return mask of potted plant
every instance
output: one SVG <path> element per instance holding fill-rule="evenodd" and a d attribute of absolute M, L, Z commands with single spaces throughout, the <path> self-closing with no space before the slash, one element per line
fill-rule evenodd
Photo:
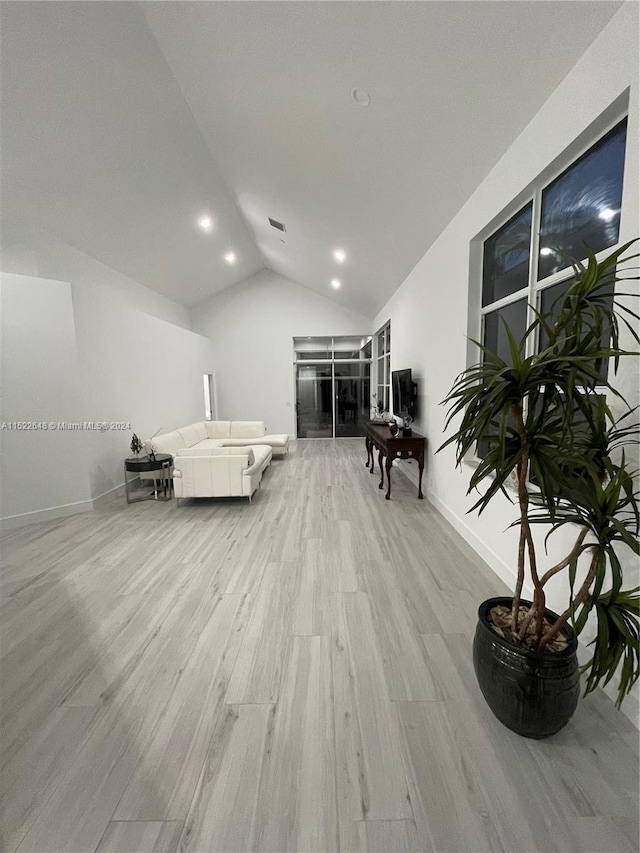
<path fill-rule="evenodd" d="M 470 511 L 482 513 L 499 492 L 518 504 L 519 537 L 514 596 L 482 603 L 474 643 L 474 665 L 481 689 L 494 714 L 508 727 L 528 737 L 547 737 L 565 725 L 578 703 L 580 673 L 586 672 L 586 694 L 619 673 L 618 707 L 640 674 L 640 601 L 637 589 L 623 590 L 623 558 L 640 554 L 638 536 L 640 521 L 637 475 L 624 448 L 639 441 L 633 411 L 614 386 L 607 369 L 616 375 L 620 359 L 638 355 L 621 347 L 619 332 L 624 325 L 638 344 L 637 314 L 617 299 L 637 294 L 613 294 L 615 282 L 639 278 L 627 264 L 639 255 L 625 255 L 633 240 L 598 262 L 590 251 L 584 262 L 572 262 L 575 280 L 547 313 L 538 313 L 519 341 L 505 324 L 510 353 L 508 361 L 479 343 L 483 359 L 460 374 L 444 402 L 448 407 L 445 429 L 461 415 L 456 431 L 438 450 L 455 443 L 457 467 L 477 452 L 479 460 L 470 478 L 467 494 L 477 489 L 481 495 Z M 550 567 L 541 565 L 549 536 L 566 527 L 572 529 L 572 544 L 563 558 Z M 570 588 L 566 608 L 559 615 L 546 608 L 547 582 L 564 572 Z M 591 614 L 597 627 L 591 660 L 579 671 L 576 653 L 577 639 Z M 534 534 L 535 524 L 549 527 L 542 549 Z M 532 602 L 521 598 L 525 582 L 533 589 Z M 538 354 L 529 354 L 528 342 L 539 339 Z M 508 494 L 511 480 L 516 496 Z"/>

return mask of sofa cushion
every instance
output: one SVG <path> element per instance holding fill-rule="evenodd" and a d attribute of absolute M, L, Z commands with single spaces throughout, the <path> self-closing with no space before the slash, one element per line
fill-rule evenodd
<path fill-rule="evenodd" d="M 181 427 L 177 430 L 183 438 L 187 447 L 192 446 L 196 444 L 201 440 L 198 436 L 198 430 L 194 426 L 190 426 Z"/>
<path fill-rule="evenodd" d="M 263 437 L 266 433 L 266 426 L 264 422 L 256 421 L 233 421 L 230 425 L 230 431 L 229 436 L 232 438 L 258 438 Z"/>
<path fill-rule="evenodd" d="M 255 458 L 253 448 L 249 447 L 226 447 L 218 445 L 213 445 L 205 446 L 204 443 L 188 448 L 184 448 L 177 453 L 178 457 L 201 456 L 230 456 L 241 455 L 247 457 L 247 466 L 253 465 Z"/>
<path fill-rule="evenodd" d="M 213 455 L 210 451 L 212 450 L 223 449 L 223 444 L 222 440 L 213 440 L 209 439 L 189 447 L 182 448 L 176 455 L 182 456 L 197 455 Z"/>
<path fill-rule="evenodd" d="M 197 433 L 197 442 L 208 440 L 208 436 L 204 422 L 198 422 L 190 425 Z"/>
<path fill-rule="evenodd" d="M 289 442 L 289 434 L 270 434 L 264 437 L 268 442 L 270 446 L 275 447 L 287 447 Z"/>
<path fill-rule="evenodd" d="M 178 451 L 186 446 L 185 441 L 181 434 L 177 431 L 173 431 L 162 435 L 155 436 L 150 442 L 156 452 L 176 455 Z"/>
<path fill-rule="evenodd" d="M 225 441 L 222 439 L 210 439 L 208 438 L 199 442 L 195 445 L 193 445 L 193 448 L 222 447 L 225 445 Z"/>
<path fill-rule="evenodd" d="M 216 439 L 229 437 L 230 431 L 230 421 L 205 421 L 204 423 L 208 439 Z"/>

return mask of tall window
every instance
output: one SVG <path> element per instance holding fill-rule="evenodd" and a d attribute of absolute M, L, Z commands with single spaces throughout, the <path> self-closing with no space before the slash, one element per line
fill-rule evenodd
<path fill-rule="evenodd" d="M 389 412 L 391 403 L 390 390 L 391 373 L 390 369 L 391 365 L 391 336 L 390 321 L 386 325 L 377 332 L 375 337 L 376 343 L 376 387 L 377 401 L 382 401 L 384 411 Z"/>
<path fill-rule="evenodd" d="M 210 421 L 214 418 L 215 414 L 214 410 L 215 406 L 215 401 L 214 378 L 213 374 L 205 373 L 203 375 L 204 397 L 205 419 Z"/>
<path fill-rule="evenodd" d="M 540 180 L 534 186 L 530 200 L 484 240 L 482 251 L 482 296 L 480 313 L 482 342 L 509 361 L 509 345 L 500 316 L 508 323 L 516 338 L 520 338 L 534 317 L 533 308 L 547 312 L 572 280 L 572 269 L 567 257 L 585 259 L 585 244 L 596 254 L 616 246 L 619 241 L 627 121 L 625 117 L 551 181 Z"/>

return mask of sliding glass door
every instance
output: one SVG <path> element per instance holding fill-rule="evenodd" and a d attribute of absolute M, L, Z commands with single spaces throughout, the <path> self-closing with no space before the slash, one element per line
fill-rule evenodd
<path fill-rule="evenodd" d="M 335 437 L 351 437 L 364 435 L 364 426 L 369 419 L 370 407 L 370 363 L 354 362 L 334 362 L 335 422 Z"/>
<path fill-rule="evenodd" d="M 296 383 L 297 438 L 323 438 L 364 436 L 370 409 L 371 337 L 304 338 L 294 339 Z"/>
<path fill-rule="evenodd" d="M 297 437 L 302 438 L 329 438 L 333 436 L 332 375 L 332 369 L 331 364 L 298 364 L 296 378 L 297 399 L 296 403 L 297 419 Z"/>

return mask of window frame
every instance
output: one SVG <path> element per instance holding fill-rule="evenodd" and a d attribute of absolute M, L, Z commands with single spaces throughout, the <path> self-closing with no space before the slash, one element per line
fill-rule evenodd
<path fill-rule="evenodd" d="M 478 350 L 473 341 L 485 342 L 486 316 L 524 298 L 526 302 L 525 329 L 535 320 L 535 309 L 540 310 L 542 294 L 547 289 L 571 279 L 574 274 L 572 266 L 566 267 L 538 280 L 542 195 L 544 190 L 594 147 L 623 120 L 627 119 L 627 133 L 625 145 L 622 200 L 617 242 L 596 253 L 596 260 L 600 261 L 625 243 L 622 215 L 625 205 L 625 177 L 628 173 L 628 159 L 630 155 L 629 134 L 629 106 L 627 101 L 621 104 L 619 99 L 609 110 L 544 170 L 470 242 L 470 293 L 469 300 L 467 365 L 478 361 Z M 529 267 L 527 286 L 487 305 L 482 305 L 484 272 L 484 246 L 488 240 L 531 203 L 532 209 Z M 524 356 L 529 357 L 539 350 L 539 329 L 538 334 L 528 339 Z M 475 448 L 467 462 L 477 465 L 481 458 Z M 598 385 L 596 392 L 606 395 L 606 388 Z"/>
<path fill-rule="evenodd" d="M 373 336 L 375 344 L 375 353 L 372 361 L 376 366 L 375 386 L 376 400 L 380 400 L 379 393 L 382 388 L 382 398 L 385 412 L 391 412 L 391 321 L 389 320 L 378 329 Z M 379 345 L 382 340 L 382 346 Z"/>
<path fill-rule="evenodd" d="M 336 418 L 337 406 L 336 395 L 337 381 L 346 377 L 336 376 L 336 367 L 354 364 L 363 367 L 369 366 L 369 396 L 373 382 L 373 366 L 375 362 L 373 351 L 374 336 L 370 334 L 364 335 L 303 336 L 293 336 L 293 366 L 294 400 L 298 406 L 298 392 L 297 385 L 298 381 L 307 381 L 306 378 L 298 375 L 298 367 L 328 367 L 331 375 L 324 377 L 307 377 L 314 381 L 318 378 L 331 379 L 331 397 L 332 439 L 339 439 L 343 436 L 336 436 Z M 346 340 L 354 342 L 360 337 L 359 357 L 343 358 L 337 357 L 335 353 L 346 352 L 355 352 L 357 349 L 342 350 L 335 344 Z M 316 357 L 317 350 L 307 350 L 306 346 L 313 346 L 318 342 L 324 342 L 328 344 L 326 358 Z M 311 357 L 305 359 L 304 354 L 309 352 L 313 353 Z M 368 345 L 371 350 L 370 356 L 365 353 Z M 300 436 L 299 440 L 315 440 Z"/>
<path fill-rule="evenodd" d="M 542 195 L 544 190 L 593 148 L 612 130 L 626 118 L 628 122 L 628 108 L 617 110 L 605 124 L 589 135 L 578 148 L 558 159 L 553 166 L 542 173 L 528 186 L 527 191 L 519 195 L 477 238 L 479 263 L 474 279 L 480 290 L 477 302 L 477 313 L 471 337 L 484 343 L 486 316 L 509 304 L 525 298 L 527 302 L 525 327 L 528 328 L 535 318 L 535 310 L 540 308 L 542 291 L 573 277 L 573 267 L 566 267 L 538 280 Z M 532 204 L 532 217 L 529 268 L 527 286 L 486 306 L 482 305 L 482 287 L 484 271 L 484 244 L 499 230 L 529 205 Z M 597 259 L 601 260 L 624 243 L 621 219 L 617 242 L 595 254 Z M 538 336 L 528 339 L 525 358 L 537 352 L 539 344 Z M 628 143 L 625 152 L 625 175 L 628 150 Z M 629 125 L 627 124 L 627 144 Z"/>

